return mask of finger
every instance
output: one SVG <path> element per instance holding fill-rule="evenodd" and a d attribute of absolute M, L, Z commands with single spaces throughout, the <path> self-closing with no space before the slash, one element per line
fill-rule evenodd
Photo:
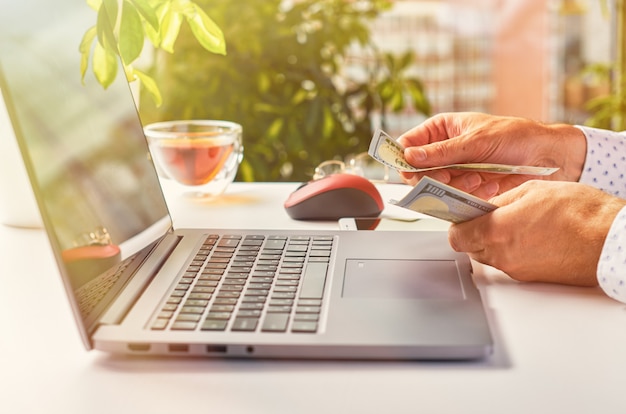
<path fill-rule="evenodd" d="M 501 190 L 500 182 L 495 181 L 489 181 L 484 183 L 476 190 L 472 194 L 484 200 L 488 200 L 492 198 L 498 194 Z"/>
<path fill-rule="evenodd" d="M 447 184 L 450 182 L 451 176 L 449 172 L 445 170 L 438 170 L 425 173 L 420 173 L 400 172 L 401 178 L 407 183 L 413 186 L 417 184 L 422 177 L 427 175 L 432 178 L 442 183 Z"/>
<path fill-rule="evenodd" d="M 483 179 L 480 174 L 475 172 L 469 173 L 464 173 L 451 178 L 448 184 L 460 190 L 468 193 L 472 193 L 479 189 L 483 183 Z"/>
<path fill-rule="evenodd" d="M 398 141 L 405 147 L 426 145 L 426 144 L 437 141 L 445 140 L 450 138 L 447 132 L 447 124 L 451 122 L 447 114 L 438 114 L 407 131 L 398 137 Z"/>
<path fill-rule="evenodd" d="M 482 216 L 470 221 L 451 225 L 448 232 L 448 238 L 450 246 L 456 251 L 475 254 L 484 250 L 483 235 L 481 229 Z"/>
<path fill-rule="evenodd" d="M 522 184 L 507 191 L 505 191 L 498 195 L 492 197 L 488 199 L 489 202 L 495 205 L 500 207 L 511 204 L 516 201 L 523 197 L 529 190 L 530 192 L 533 185 L 531 180 Z"/>
<path fill-rule="evenodd" d="M 480 162 L 481 148 L 477 145 L 469 145 L 464 137 L 460 136 L 451 139 L 418 146 L 407 147 L 404 152 L 404 156 L 408 163 L 416 167 L 423 167 L 440 166 L 470 162 Z M 476 151 L 475 155 L 472 151 Z"/>

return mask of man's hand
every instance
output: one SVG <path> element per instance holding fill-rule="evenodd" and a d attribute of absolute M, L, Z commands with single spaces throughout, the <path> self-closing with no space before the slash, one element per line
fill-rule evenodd
<path fill-rule="evenodd" d="M 454 250 L 468 253 L 473 259 L 500 269 L 514 279 L 522 281 L 538 281 L 585 286 L 597 285 L 596 270 L 605 238 L 616 215 L 626 203 L 624 199 L 617 198 L 592 187 L 576 183 L 537 181 L 528 181 L 520 186 L 490 200 L 500 207 L 488 214 L 464 223 L 452 225 L 449 231 L 449 241 Z"/>
<path fill-rule="evenodd" d="M 405 148 L 405 159 L 415 167 L 429 167 L 460 163 L 474 163 L 481 162 L 505 164 L 553 167 L 561 169 L 551 176 L 542 177 L 543 180 L 566 181 L 577 181 L 582 171 L 586 154 L 586 140 L 581 130 L 569 125 L 547 125 L 521 118 L 492 116 L 480 113 L 449 113 L 437 115 L 403 134 L 398 140 Z M 469 172 L 450 170 L 439 170 L 426 174 L 440 181 L 485 199 L 504 192 L 536 177 L 532 176 Z M 424 174 L 402 173 L 403 180 L 414 186 Z"/>

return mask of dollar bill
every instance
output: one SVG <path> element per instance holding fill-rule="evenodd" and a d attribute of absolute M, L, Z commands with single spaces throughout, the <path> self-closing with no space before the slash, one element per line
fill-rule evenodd
<path fill-rule="evenodd" d="M 441 219 L 455 223 L 459 223 L 464 222 L 488 213 L 497 208 L 496 206 L 470 194 L 464 192 L 442 183 L 429 177 L 425 176 L 418 183 L 408 194 L 399 201 L 391 200 L 392 204 Z"/>
<path fill-rule="evenodd" d="M 405 172 L 424 172 L 442 169 L 473 170 L 479 172 L 484 172 L 504 174 L 518 174 L 544 176 L 553 174 L 558 168 L 510 165 L 487 163 L 477 163 L 455 164 L 425 168 L 415 168 L 406 161 L 404 157 L 404 147 L 382 130 L 377 129 L 374 134 L 368 152 L 369 155 L 381 163 L 398 171 Z"/>

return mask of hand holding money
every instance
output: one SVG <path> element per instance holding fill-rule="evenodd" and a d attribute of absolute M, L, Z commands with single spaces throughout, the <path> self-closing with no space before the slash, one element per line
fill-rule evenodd
<path fill-rule="evenodd" d="M 558 168 L 527 166 L 520 166 L 486 163 L 479 163 L 457 164 L 448 165 L 425 168 L 416 168 L 410 165 L 404 158 L 404 147 L 382 130 L 378 129 L 375 132 L 369 147 L 368 154 L 381 163 L 402 172 L 424 172 L 442 169 L 451 169 L 502 174 L 518 174 L 544 176 L 553 174 Z"/>
<path fill-rule="evenodd" d="M 418 183 L 405 197 L 398 201 L 392 200 L 392 204 L 454 223 L 464 222 L 494 210 L 497 207 L 481 199 L 425 176 Z M 383 164 L 400 171 L 406 171 L 419 172 L 442 168 L 452 168 L 477 170 L 502 173 L 514 173 L 516 167 L 491 164 L 463 164 L 422 169 L 417 169 L 408 164 L 404 158 L 404 147 L 380 129 L 375 132 L 368 154 Z"/>
<path fill-rule="evenodd" d="M 470 194 L 464 192 L 425 176 L 418 183 L 405 197 L 398 201 L 392 200 L 392 204 L 454 223 L 459 223 L 464 222 L 488 213 L 498 207 Z"/>

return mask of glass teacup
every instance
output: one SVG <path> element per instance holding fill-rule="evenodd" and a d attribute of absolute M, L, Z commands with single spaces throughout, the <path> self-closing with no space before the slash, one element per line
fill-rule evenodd
<path fill-rule="evenodd" d="M 215 120 L 178 120 L 154 123 L 145 126 L 144 130 L 149 142 L 152 155 L 156 165 L 162 175 L 173 180 L 189 189 L 188 193 L 196 197 L 214 197 L 223 193 L 227 187 L 234 179 L 239 165 L 243 157 L 242 126 L 234 122 Z"/>

